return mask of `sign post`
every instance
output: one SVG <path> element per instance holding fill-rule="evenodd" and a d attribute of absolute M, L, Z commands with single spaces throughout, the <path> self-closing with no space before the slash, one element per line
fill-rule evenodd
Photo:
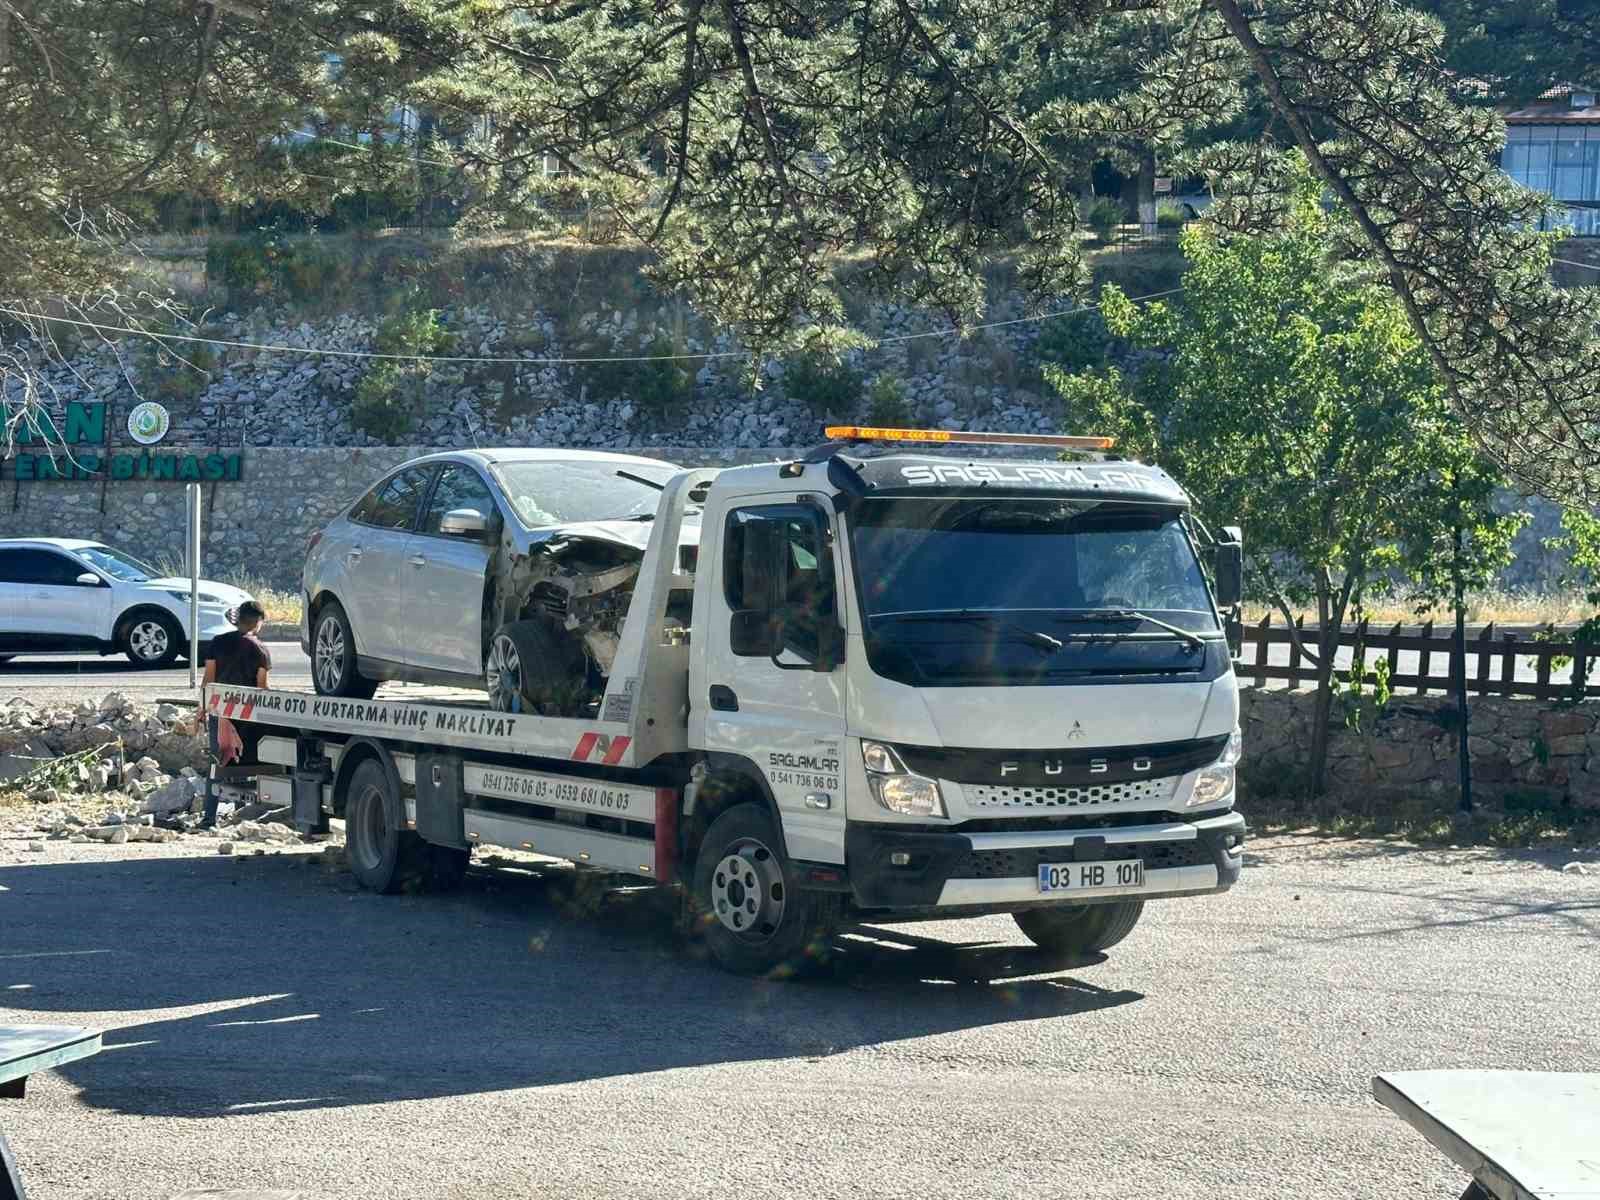
<path fill-rule="evenodd" d="M 200 551 L 201 545 L 201 489 L 198 483 L 186 485 L 186 552 L 191 586 L 189 600 L 190 643 L 189 666 L 189 685 L 192 691 L 198 686 L 199 655 L 200 651 L 199 606 Z"/>

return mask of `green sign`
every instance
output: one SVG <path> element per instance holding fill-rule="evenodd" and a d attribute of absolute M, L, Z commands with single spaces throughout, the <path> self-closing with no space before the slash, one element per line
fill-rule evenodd
<path fill-rule="evenodd" d="M 49 413 L 41 413 L 37 430 L 25 423 L 17 426 L 15 440 L 19 447 L 40 446 L 42 452 L 19 452 L 10 464 L 0 460 L 0 469 L 20 481 L 83 480 L 202 482 L 238 481 L 242 476 L 242 453 L 159 453 L 147 450 L 117 452 L 110 450 L 107 427 L 107 405 L 103 402 L 68 402 L 59 426 Z M 77 448 L 92 445 L 108 447 L 97 453 Z"/>
<path fill-rule="evenodd" d="M 14 477 L 21 481 L 85 480 L 98 479 L 107 474 L 111 480 L 172 481 L 238 481 L 242 476 L 242 454 L 119 453 L 106 457 L 95 453 L 57 450 L 56 454 L 19 454 L 14 461 Z"/>

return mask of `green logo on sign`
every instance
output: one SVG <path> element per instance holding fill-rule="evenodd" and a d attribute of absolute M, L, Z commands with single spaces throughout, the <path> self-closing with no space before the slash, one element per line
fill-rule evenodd
<path fill-rule="evenodd" d="M 128 430 L 131 437 L 136 443 L 143 445 L 152 445 L 161 441 L 170 429 L 170 417 L 165 407 L 158 403 L 146 401 L 136 405 L 128 416 Z"/>

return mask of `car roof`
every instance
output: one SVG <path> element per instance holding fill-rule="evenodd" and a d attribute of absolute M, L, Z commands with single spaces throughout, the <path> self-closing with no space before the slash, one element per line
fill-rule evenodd
<path fill-rule="evenodd" d="M 0 548 L 37 547 L 46 547 L 67 550 L 78 550 L 86 547 L 103 545 L 103 543 L 92 540 L 65 538 L 35 537 L 26 538 L 8 538 L 0 539 Z"/>
<path fill-rule="evenodd" d="M 681 469 L 675 464 L 665 460 L 635 455 L 575 449 L 510 447 L 506 448 L 451 450 L 420 457 L 404 464 L 408 466 L 441 461 L 466 461 L 484 465 L 526 462 L 571 463 L 584 462 L 663 467 L 675 470 Z"/>

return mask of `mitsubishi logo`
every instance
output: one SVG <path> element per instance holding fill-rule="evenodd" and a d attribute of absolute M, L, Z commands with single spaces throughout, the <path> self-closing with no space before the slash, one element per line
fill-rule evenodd
<path fill-rule="evenodd" d="M 1085 736 L 1085 732 L 1080 722 L 1075 719 L 1072 725 L 1066 736 L 1068 740 L 1082 740 Z"/>

